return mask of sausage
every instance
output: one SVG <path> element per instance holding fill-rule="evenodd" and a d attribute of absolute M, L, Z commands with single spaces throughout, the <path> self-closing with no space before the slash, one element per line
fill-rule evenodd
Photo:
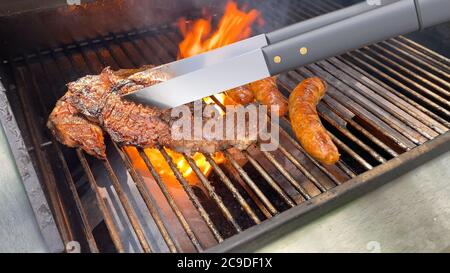
<path fill-rule="evenodd" d="M 264 105 L 271 106 L 277 105 L 279 107 L 278 114 L 280 116 L 284 116 L 288 110 L 288 106 L 287 102 L 283 96 L 278 89 L 276 82 L 276 77 L 270 77 L 265 79 L 264 79 L 248 84 L 249 89 L 253 92 L 255 97 L 258 102 Z"/>
<path fill-rule="evenodd" d="M 294 90 L 289 97 L 289 114 L 293 130 L 300 143 L 308 154 L 322 163 L 330 165 L 335 164 L 339 159 L 340 155 L 334 143 L 321 122 L 317 112 L 316 106 L 325 94 L 327 87 L 325 82 L 319 78 L 314 77 L 303 80 Z"/>
<path fill-rule="evenodd" d="M 245 105 L 251 103 L 255 100 L 254 93 L 246 86 L 242 86 L 226 91 L 226 95 L 228 95 L 232 100 L 238 104 Z"/>

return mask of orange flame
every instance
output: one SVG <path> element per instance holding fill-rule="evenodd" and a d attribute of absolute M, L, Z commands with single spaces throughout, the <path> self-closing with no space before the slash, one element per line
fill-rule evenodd
<path fill-rule="evenodd" d="M 211 18 L 207 19 L 201 19 L 197 20 L 191 24 L 183 18 L 180 19 L 178 23 L 180 30 L 184 37 L 184 39 L 179 45 L 179 59 L 189 57 L 239 41 L 250 36 L 251 34 L 251 25 L 258 19 L 260 19 L 260 14 L 257 10 L 253 9 L 248 12 L 241 10 L 239 10 L 236 3 L 231 1 L 226 4 L 225 12 L 218 25 L 217 30 L 213 33 L 211 33 Z"/>
<path fill-rule="evenodd" d="M 211 33 L 212 27 L 211 18 L 205 19 L 200 19 L 193 22 L 187 21 L 183 18 L 179 19 L 178 24 L 180 31 L 184 37 L 183 41 L 179 45 L 178 59 L 186 58 L 218 48 L 238 41 L 247 38 L 251 35 L 251 27 L 253 23 L 258 22 L 263 25 L 262 18 L 257 10 L 253 9 L 248 12 L 239 9 L 235 1 L 229 1 L 226 6 L 224 14 L 219 23 L 214 33 Z M 218 94 L 214 96 L 224 105 L 235 105 L 234 101 L 223 94 Z M 204 101 L 209 104 L 213 103 L 213 99 L 205 98 Z"/>
<path fill-rule="evenodd" d="M 179 45 L 178 59 L 189 57 L 214 49 L 233 43 L 250 36 L 252 24 L 257 21 L 262 24 L 263 22 L 258 11 L 254 9 L 248 12 L 238 9 L 237 5 L 234 1 L 229 1 L 226 6 L 224 14 L 219 23 L 215 32 L 211 33 L 212 28 L 211 18 L 205 19 L 200 19 L 193 22 L 189 22 L 182 18 L 178 22 L 179 28 L 185 39 Z M 145 153 L 159 174 L 166 183 L 179 186 L 175 177 L 168 164 L 160 152 L 156 149 L 145 149 Z M 180 172 L 190 184 L 198 184 L 198 178 L 182 154 L 166 149 L 172 160 L 178 168 Z M 192 158 L 205 176 L 210 174 L 212 167 L 206 159 L 201 153 L 196 153 Z M 132 160 L 133 165 L 139 170 L 140 168 L 147 169 L 141 160 L 137 160 L 139 155 L 135 149 L 125 149 Z M 216 98 L 223 104 L 228 106 L 235 103 L 223 94 L 216 95 Z M 214 155 L 213 159 L 219 164 L 225 161 L 225 156 L 219 152 Z M 204 98 L 205 102 L 209 104 L 215 102 L 209 98 Z"/>
<path fill-rule="evenodd" d="M 169 186 L 181 187 L 169 165 L 159 150 L 155 149 L 144 149 L 145 154 L 162 180 L 171 185 Z M 169 149 L 165 149 L 180 172 L 189 184 L 194 185 L 199 183 L 198 177 L 193 171 L 188 162 L 182 154 L 173 151 Z M 125 151 L 130 159 L 135 169 L 144 174 L 148 169 L 144 161 L 140 157 L 139 153 L 135 147 L 125 147 Z M 203 154 L 199 153 L 195 153 L 192 157 L 201 172 L 207 177 L 213 169 Z M 219 164 L 225 161 L 224 155 L 219 152 L 213 155 L 214 161 Z"/>

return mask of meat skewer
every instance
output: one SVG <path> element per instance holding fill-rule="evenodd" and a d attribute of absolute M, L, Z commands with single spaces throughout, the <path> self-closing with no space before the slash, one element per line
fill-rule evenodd
<path fill-rule="evenodd" d="M 294 90 L 289 97 L 289 114 L 293 130 L 297 138 L 307 153 L 317 160 L 327 165 L 335 164 L 339 159 L 340 155 L 338 150 L 320 121 L 317 111 L 316 106 L 325 94 L 327 87 L 325 82 L 319 78 L 314 77 L 303 80 Z"/>

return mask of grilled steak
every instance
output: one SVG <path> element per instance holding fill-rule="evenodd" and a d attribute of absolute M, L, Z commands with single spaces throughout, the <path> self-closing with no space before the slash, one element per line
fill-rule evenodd
<path fill-rule="evenodd" d="M 87 153 L 99 158 L 105 158 L 105 147 L 103 133 L 102 129 L 97 125 L 89 121 L 79 114 L 75 108 L 65 101 L 64 97 L 59 100 L 52 113 L 47 124 L 55 137 L 62 143 L 70 147 L 80 147 L 87 152 Z"/>
<path fill-rule="evenodd" d="M 170 110 L 162 110 L 155 108 L 141 105 L 122 99 L 121 96 L 129 92 L 143 88 L 157 83 L 166 80 L 167 76 L 159 72 L 154 72 L 146 67 L 138 70 L 122 70 L 116 71 L 106 68 L 98 75 L 89 75 L 68 84 L 68 92 L 58 101 L 57 105 L 49 117 L 48 126 L 59 141 L 68 146 L 81 148 L 90 154 L 100 158 L 105 158 L 105 150 L 101 128 L 107 132 L 113 141 L 123 144 L 144 147 L 154 147 L 160 145 L 165 146 L 179 152 L 193 153 L 198 151 L 205 152 L 212 152 L 232 147 L 244 149 L 255 141 L 246 138 L 238 140 L 215 140 L 211 137 L 205 136 L 199 140 L 176 140 L 172 139 L 171 125 L 174 120 L 170 116 Z M 66 108 L 63 116 L 60 112 Z"/>

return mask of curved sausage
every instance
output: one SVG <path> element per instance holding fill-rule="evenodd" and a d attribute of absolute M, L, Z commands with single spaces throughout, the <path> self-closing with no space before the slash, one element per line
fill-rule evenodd
<path fill-rule="evenodd" d="M 317 160 L 327 165 L 335 164 L 339 159 L 340 155 L 338 150 L 320 121 L 317 111 L 316 106 L 325 94 L 327 87 L 325 82 L 318 77 L 304 79 L 294 90 L 289 97 L 289 114 L 292 127 L 296 136 L 307 153 Z"/>
<path fill-rule="evenodd" d="M 264 79 L 248 84 L 248 86 L 253 92 L 257 101 L 264 105 L 271 106 L 276 105 L 279 107 L 278 116 L 284 116 L 288 110 L 288 106 L 287 102 L 283 96 L 278 89 L 276 82 L 276 77 L 270 77 L 265 79 Z"/>
<path fill-rule="evenodd" d="M 238 104 L 245 105 L 252 103 L 255 99 L 254 93 L 246 86 L 242 86 L 226 91 L 226 95 L 228 95 L 232 100 Z"/>

